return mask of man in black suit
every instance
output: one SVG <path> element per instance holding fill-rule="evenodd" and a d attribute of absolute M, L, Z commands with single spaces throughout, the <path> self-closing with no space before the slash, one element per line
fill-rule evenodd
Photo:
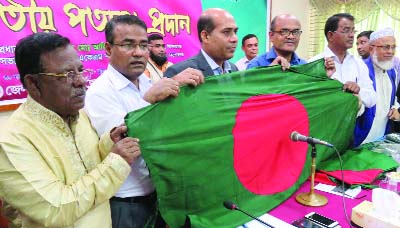
<path fill-rule="evenodd" d="M 225 10 L 218 8 L 211 8 L 202 13 L 197 24 L 198 33 L 201 44 L 201 49 L 198 55 L 176 64 L 168 68 L 164 75 L 167 77 L 171 77 L 190 67 L 201 71 L 204 76 L 217 75 L 233 72 L 238 70 L 234 63 L 227 61 L 233 57 L 237 45 L 238 39 L 237 34 L 238 28 L 232 15 Z"/>

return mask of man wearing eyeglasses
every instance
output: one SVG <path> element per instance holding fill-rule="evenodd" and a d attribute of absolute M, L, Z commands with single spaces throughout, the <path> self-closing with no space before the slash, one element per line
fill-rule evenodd
<path fill-rule="evenodd" d="M 271 22 L 270 30 L 269 34 L 269 38 L 273 45 L 269 51 L 255 58 L 248 63 L 247 69 L 256 67 L 265 66 L 281 65 L 282 70 L 287 70 L 290 66 L 295 65 L 299 65 L 307 63 L 305 60 L 300 58 L 295 52 L 299 43 L 301 34 L 301 26 L 300 22 L 295 16 L 287 14 L 283 14 L 281 15 L 275 16 Z M 325 58 L 325 66 L 326 72 L 328 76 L 332 75 L 335 70 L 333 60 L 332 58 Z"/>
<path fill-rule="evenodd" d="M 115 16 L 106 24 L 105 31 L 106 41 L 105 45 L 106 53 L 109 57 L 109 64 L 106 71 L 92 83 L 87 93 L 85 109 L 94 127 L 99 135 L 111 129 L 124 123 L 124 118 L 127 113 L 147 106 L 170 97 L 176 97 L 179 93 L 179 86 L 187 84 L 196 86 L 205 81 L 200 71 L 190 68 L 173 77 L 173 79 L 164 77 L 153 84 L 144 73 L 149 55 L 148 43 L 147 26 L 140 18 L 132 15 Z M 156 227 L 163 227 L 163 221 L 159 215 L 157 208 L 157 197 L 145 162 L 141 156 L 131 165 L 132 171 L 118 192 L 110 199 L 113 228 L 151 227 L 156 223 Z"/>
<path fill-rule="evenodd" d="M 376 105 L 365 109 L 365 112 L 357 120 L 355 132 L 355 145 L 371 142 L 381 138 L 386 134 L 390 132 L 390 124 L 389 120 L 400 120 L 400 114 L 398 110 L 400 105 L 396 100 L 396 87 L 397 89 L 399 79 L 397 73 L 394 68 L 394 57 L 396 46 L 396 42 L 393 30 L 389 28 L 386 28 L 375 31 L 370 35 L 369 46 L 370 57 L 364 60 L 365 64 L 368 66 L 370 79 L 372 80 L 377 97 Z"/>
<path fill-rule="evenodd" d="M 111 221 L 109 200 L 122 184 L 131 169 L 128 163 L 134 162 L 140 153 L 138 140 L 128 137 L 123 139 L 119 136 L 126 131 L 126 127 L 122 126 L 106 132 L 100 139 L 92 127 L 87 115 L 81 110 L 84 105 L 87 78 L 91 71 L 84 69 L 76 51 L 67 38 L 53 33 L 42 32 L 30 35 L 22 39 L 16 44 L 15 59 L 22 83 L 28 92 L 27 100 L 12 115 L 3 129 L 8 129 L 0 138 L 0 197 L 15 210 L 20 220 L 17 224 L 11 221 L 14 226 L 26 228 L 37 227 L 111 227 Z"/>
<path fill-rule="evenodd" d="M 148 38 L 149 44 L 148 46 L 150 55 L 148 59 L 148 61 L 145 72 L 144 73 L 151 79 L 152 83 L 154 83 L 163 78 L 164 73 L 169 66 L 173 65 L 170 61 L 169 63 L 165 50 L 165 44 L 162 36 L 158 34 L 151 34 Z"/>
<path fill-rule="evenodd" d="M 246 69 L 262 66 L 281 65 L 283 70 L 288 69 L 292 65 L 298 65 L 307 63 L 306 61 L 298 57 L 298 56 L 295 52 L 299 43 L 300 39 L 301 32 L 301 25 L 299 21 L 295 16 L 286 14 L 275 16 L 271 22 L 269 36 L 270 41 L 272 42 L 272 46 L 269 51 L 251 60 Z"/>
<path fill-rule="evenodd" d="M 331 78 L 340 81 L 343 85 L 343 90 L 354 94 L 360 98 L 362 104 L 360 107 L 359 115 L 363 112 L 365 107 L 370 108 L 376 104 L 376 94 L 373 88 L 372 82 L 368 75 L 368 69 L 362 60 L 354 56 L 347 51 L 349 49 L 353 46 L 354 40 L 354 34 L 357 32 L 354 29 L 354 18 L 352 15 L 345 13 L 340 13 L 332 16 L 326 20 L 324 31 L 328 44 L 323 53 L 318 54 L 309 60 L 310 62 L 319 59 L 333 57 L 334 63 L 336 70 L 331 76 Z"/>

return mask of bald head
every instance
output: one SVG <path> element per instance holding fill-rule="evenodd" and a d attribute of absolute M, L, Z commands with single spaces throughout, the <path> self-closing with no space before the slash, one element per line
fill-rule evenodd
<path fill-rule="evenodd" d="M 227 11 L 223 9 L 217 8 L 212 8 L 204 11 L 200 17 L 197 25 L 199 38 L 202 48 L 218 65 L 222 65 L 225 60 L 232 58 L 237 45 L 238 40 L 237 35 L 238 28 L 235 21 L 233 16 Z"/>
<path fill-rule="evenodd" d="M 286 14 L 283 14 L 275 16 L 271 22 L 270 29 L 271 31 L 275 31 L 278 23 L 281 24 L 285 24 L 289 22 L 293 22 L 296 23 L 301 29 L 301 26 L 300 22 L 294 15 Z"/>
<path fill-rule="evenodd" d="M 269 34 L 269 38 L 273 45 L 273 47 L 277 55 L 287 58 L 290 61 L 294 52 L 295 52 L 299 43 L 301 32 L 302 34 L 300 21 L 294 16 L 287 14 L 283 14 L 277 16 L 273 18 Z"/>
<path fill-rule="evenodd" d="M 202 42 L 201 33 L 203 30 L 209 33 L 210 33 L 215 29 L 216 25 L 217 22 L 221 20 L 230 19 L 234 21 L 234 17 L 227 11 L 223 9 L 219 8 L 212 8 L 205 10 L 201 15 L 197 24 L 198 34 L 200 42 Z"/>
<path fill-rule="evenodd" d="M 203 15 L 206 16 L 213 16 L 218 17 L 222 15 L 228 16 L 233 18 L 233 17 L 229 12 L 224 9 L 220 8 L 210 8 L 208 9 L 204 11 L 203 10 L 202 17 Z"/>

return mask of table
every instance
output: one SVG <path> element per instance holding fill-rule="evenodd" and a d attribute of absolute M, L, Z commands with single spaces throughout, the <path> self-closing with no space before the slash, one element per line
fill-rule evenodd
<path fill-rule="evenodd" d="M 278 218 L 288 223 L 291 223 L 298 219 L 303 217 L 307 214 L 311 212 L 316 212 L 327 217 L 332 219 L 338 221 L 342 228 L 346 228 L 350 226 L 346 220 L 343 208 L 342 196 L 335 195 L 317 190 L 315 192 L 325 196 L 328 198 L 328 202 L 325 206 L 317 207 L 304 206 L 304 205 L 298 203 L 295 199 L 296 195 L 303 192 L 309 192 L 310 188 L 310 181 L 306 181 L 292 196 L 277 207 L 270 211 L 269 214 Z M 349 219 L 351 219 L 351 214 L 352 208 L 365 200 L 371 201 L 372 195 L 372 190 L 367 190 L 363 189 L 357 196 L 357 199 L 351 199 L 345 197 L 346 208 L 348 215 Z"/>

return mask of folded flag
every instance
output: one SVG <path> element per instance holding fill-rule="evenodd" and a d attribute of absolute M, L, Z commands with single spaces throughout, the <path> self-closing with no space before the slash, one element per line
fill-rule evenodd
<path fill-rule="evenodd" d="M 368 149 L 368 144 L 359 148 L 345 151 L 342 155 L 344 175 L 344 182 L 349 185 L 370 184 L 385 171 L 391 170 L 397 168 L 398 166 L 397 162 L 389 155 L 372 151 Z M 322 176 L 331 177 L 341 181 L 342 179 L 341 169 L 339 159 L 335 155 L 331 158 L 318 164 L 319 173 L 318 177 L 321 183 L 333 184 L 329 183 L 330 179 Z M 328 179 L 329 181 L 323 181 Z"/>

